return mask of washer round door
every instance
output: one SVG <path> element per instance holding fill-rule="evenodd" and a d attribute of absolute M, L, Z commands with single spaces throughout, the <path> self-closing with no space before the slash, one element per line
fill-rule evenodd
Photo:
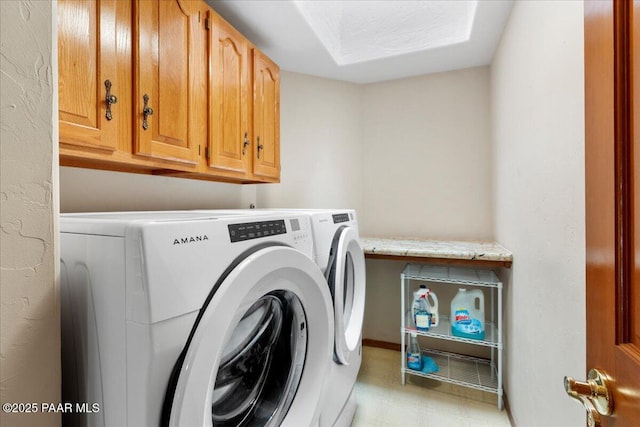
<path fill-rule="evenodd" d="M 365 301 L 366 273 L 364 253 L 360 245 L 357 231 L 350 227 L 342 227 L 336 234 L 333 241 L 332 250 L 336 255 L 329 269 L 328 280 L 333 300 L 335 331 L 334 350 L 335 356 L 338 362 L 345 365 L 349 364 L 349 357 L 351 353 L 357 351 L 361 338 L 363 324 Z"/>
<path fill-rule="evenodd" d="M 331 359 L 333 335 L 333 325 L 331 300 L 319 268 L 303 254 L 289 247 L 271 246 L 252 253 L 239 263 L 213 289 L 200 314 L 170 381 L 163 411 L 163 424 L 171 426 L 307 426 L 315 423 L 319 413 L 318 402 Z"/>

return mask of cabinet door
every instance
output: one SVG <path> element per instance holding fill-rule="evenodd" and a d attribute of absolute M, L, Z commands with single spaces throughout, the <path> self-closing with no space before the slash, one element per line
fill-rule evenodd
<path fill-rule="evenodd" d="M 130 109 L 126 106 L 130 99 L 130 82 L 122 72 L 122 67 L 131 64 L 118 64 L 118 49 L 122 44 L 130 41 L 130 26 L 131 6 L 129 2 L 109 1 L 59 0 L 57 7 L 58 14 L 59 124 L 60 143 L 100 150 L 108 153 L 117 149 L 118 130 L 123 127 L 130 129 Z M 107 89 L 109 93 L 111 102 L 107 102 Z"/>
<path fill-rule="evenodd" d="M 255 139 L 254 150 L 254 162 L 253 173 L 258 176 L 278 179 L 280 174 L 280 86 L 279 67 L 258 50 L 254 49 L 253 59 L 254 83 L 254 101 L 253 122 Z"/>
<path fill-rule="evenodd" d="M 249 53 L 246 39 L 232 27 L 211 11 L 208 18 L 211 23 L 209 44 L 210 48 L 210 73 L 211 77 L 210 94 L 210 106 L 211 110 L 210 123 L 211 132 L 209 166 L 223 169 L 246 172 L 251 156 L 249 120 L 250 89 L 249 82 Z"/>
<path fill-rule="evenodd" d="M 181 163 L 196 164 L 198 159 L 198 138 L 193 131 L 202 127 L 193 123 L 197 108 L 206 109 L 206 93 L 203 102 L 197 102 L 199 81 L 205 79 L 198 65 L 199 55 L 203 54 L 196 45 L 201 38 L 201 32 L 204 28 L 199 6 L 201 2 L 182 0 L 138 0 L 136 4 L 135 23 L 137 42 L 134 59 L 135 70 L 134 103 L 134 122 L 135 136 L 134 153 L 158 159 Z"/>

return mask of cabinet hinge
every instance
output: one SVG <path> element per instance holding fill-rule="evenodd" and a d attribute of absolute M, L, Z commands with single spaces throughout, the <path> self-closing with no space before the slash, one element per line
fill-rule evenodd
<path fill-rule="evenodd" d="M 209 148 L 207 147 L 205 147 L 205 157 L 208 161 L 209 159 Z"/>
<path fill-rule="evenodd" d="M 209 18 L 205 18 L 205 28 L 206 30 L 210 30 L 210 22 Z"/>

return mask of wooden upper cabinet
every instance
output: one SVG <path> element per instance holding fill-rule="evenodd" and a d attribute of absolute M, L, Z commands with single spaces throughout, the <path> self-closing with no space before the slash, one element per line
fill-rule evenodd
<path fill-rule="evenodd" d="M 201 0 L 57 0 L 58 38 L 60 161 L 64 165 L 247 183 L 252 182 L 278 182 L 280 177 L 279 114 L 280 81 L 278 66 L 258 50 L 243 36 Z"/>
<path fill-rule="evenodd" d="M 210 95 L 209 104 L 211 109 L 210 124 L 209 167 L 242 172 L 249 172 L 251 156 L 251 139 L 249 118 L 250 94 L 250 65 L 248 43 L 244 37 L 225 21 L 210 10 L 208 17 L 209 22 L 210 70 Z"/>
<path fill-rule="evenodd" d="M 207 109 L 206 92 L 202 93 L 202 82 L 206 80 L 205 69 L 201 61 L 207 56 L 203 44 L 204 19 L 201 1 L 175 0 L 137 0 L 134 21 L 134 39 L 137 43 L 134 58 L 134 153 L 156 159 L 195 165 L 198 161 L 198 151 L 207 138 L 197 131 L 207 127 L 201 123 L 207 116 L 197 112 Z"/>
<path fill-rule="evenodd" d="M 258 50 L 253 48 L 253 91 L 254 100 L 253 105 L 254 147 L 253 172 L 255 176 L 279 179 L 280 173 L 280 80 L 279 67 Z"/>
<path fill-rule="evenodd" d="M 128 37 L 126 29 L 130 26 L 131 12 L 130 3 L 113 0 L 92 1 L 80 0 L 59 0 L 57 7 L 58 16 L 59 132 L 61 144 L 92 149 L 108 154 L 116 150 L 120 139 L 130 137 L 131 120 L 130 96 L 131 88 L 130 73 L 131 59 L 126 59 Z"/>

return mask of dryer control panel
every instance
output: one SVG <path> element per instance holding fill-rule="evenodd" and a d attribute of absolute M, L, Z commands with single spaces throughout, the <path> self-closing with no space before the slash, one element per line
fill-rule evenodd
<path fill-rule="evenodd" d="M 334 224 L 337 223 L 347 222 L 351 220 L 351 219 L 348 213 L 341 213 L 339 214 L 332 214 L 332 216 Z"/>

